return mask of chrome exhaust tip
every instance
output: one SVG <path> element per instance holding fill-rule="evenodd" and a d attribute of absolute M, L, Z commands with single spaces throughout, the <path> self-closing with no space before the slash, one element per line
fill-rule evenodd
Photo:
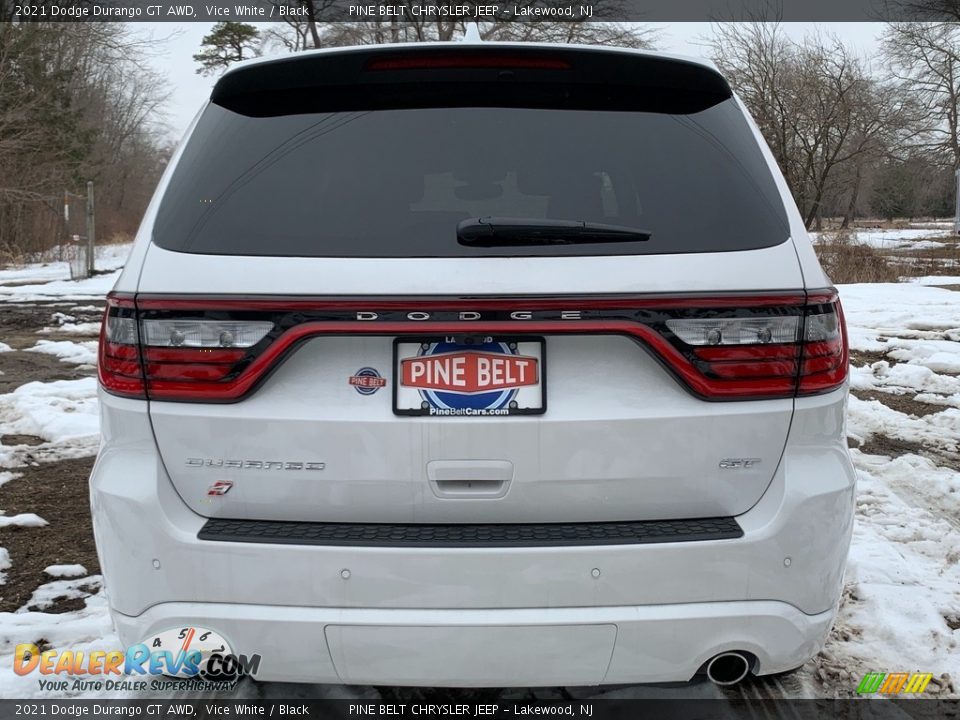
<path fill-rule="evenodd" d="M 735 685 L 744 679 L 749 673 L 751 663 L 745 655 L 736 651 L 719 653 L 709 660 L 706 667 L 707 678 L 716 685 L 725 686 Z"/>

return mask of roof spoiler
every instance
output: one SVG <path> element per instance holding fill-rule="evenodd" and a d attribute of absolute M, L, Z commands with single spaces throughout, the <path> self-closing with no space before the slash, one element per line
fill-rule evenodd
<path fill-rule="evenodd" d="M 508 106 L 513 107 L 641 111 L 687 114 L 701 111 L 731 97 L 732 93 L 725 79 L 713 68 L 695 62 L 633 51 L 556 45 L 524 45 L 464 42 L 449 44 L 426 44 L 400 47 L 387 45 L 297 55 L 232 69 L 217 82 L 210 97 L 214 103 L 244 115 L 259 117 L 306 113 L 428 107 Z"/>

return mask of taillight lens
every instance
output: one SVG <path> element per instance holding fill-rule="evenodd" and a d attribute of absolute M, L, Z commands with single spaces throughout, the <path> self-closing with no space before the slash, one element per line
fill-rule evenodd
<path fill-rule="evenodd" d="M 379 335 L 477 333 L 507 335 L 519 333 L 548 335 L 594 333 L 627 335 L 646 346 L 691 392 L 706 400 L 737 400 L 793 397 L 827 392 L 842 386 L 848 374 L 848 347 L 841 306 L 834 289 L 807 293 L 717 296 L 552 298 L 518 301 L 490 299 L 429 299 L 400 300 L 186 297 L 109 295 L 101 337 L 99 375 L 106 391 L 128 397 L 196 402 L 232 402 L 247 396 L 299 341 L 318 335 Z M 582 307 L 576 320 L 556 318 L 573 303 Z M 514 311 L 517 306 L 531 307 L 519 319 Z M 359 320 L 375 309 L 376 321 Z"/>
<path fill-rule="evenodd" d="M 99 372 L 101 384 L 107 391 L 121 396 L 162 400 L 234 400 L 247 389 L 246 383 L 235 383 L 256 354 L 255 349 L 274 328 L 274 322 L 263 320 L 243 320 L 200 317 L 203 313 L 189 313 L 192 317 L 151 317 L 152 313 L 138 312 L 133 296 L 114 294 L 109 295 L 101 334 Z"/>
<path fill-rule="evenodd" d="M 677 317 L 666 320 L 664 335 L 699 372 L 699 376 L 686 377 L 688 384 L 699 394 L 709 399 L 776 398 L 827 392 L 842 385 L 847 375 L 847 343 L 839 300 L 834 290 L 811 294 L 805 302 L 778 306 L 720 310 L 688 310 L 693 317 Z M 673 370 L 684 376 L 685 369 L 680 362 L 673 364 Z"/>
<path fill-rule="evenodd" d="M 98 363 L 98 373 L 100 382 L 103 388 L 113 394 L 126 397 L 145 398 L 145 389 L 142 374 L 135 303 L 132 296 L 111 293 L 108 297 L 101 330 Z"/>
<path fill-rule="evenodd" d="M 835 292 L 816 295 L 812 294 L 807 304 L 799 379 L 798 394 L 807 395 L 828 392 L 840 386 L 847 378 L 849 367 L 849 357 L 848 342 L 841 304 Z"/>
<path fill-rule="evenodd" d="M 236 381 L 257 354 L 255 350 L 274 328 L 273 321 L 224 317 L 203 317 L 204 313 L 187 313 L 186 317 L 160 317 L 156 311 L 141 311 L 140 333 L 143 368 L 148 398 L 160 400 L 228 401 L 236 399 L 240 392 Z"/>

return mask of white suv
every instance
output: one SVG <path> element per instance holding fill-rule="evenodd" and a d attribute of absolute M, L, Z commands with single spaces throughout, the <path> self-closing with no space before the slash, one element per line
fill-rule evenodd
<path fill-rule="evenodd" d="M 114 620 L 123 641 L 133 643 L 182 625 L 212 628 L 237 652 L 262 655 L 255 677 L 266 680 L 440 686 L 518 686 L 685 681 L 702 671 L 719 683 L 796 668 L 819 651 L 837 609 L 852 524 L 855 480 L 844 436 L 848 352 L 840 303 L 819 265 L 785 182 L 745 109 L 713 67 L 695 61 L 630 50 L 548 45 L 433 43 L 329 50 L 239 65 L 220 79 L 161 183 L 106 310 L 99 361 L 103 443 L 91 480 L 94 526 Z"/>

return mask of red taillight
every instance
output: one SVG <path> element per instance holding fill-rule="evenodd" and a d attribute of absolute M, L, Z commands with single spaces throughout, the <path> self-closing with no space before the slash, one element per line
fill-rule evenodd
<path fill-rule="evenodd" d="M 685 358 L 692 362 L 704 379 L 687 383 L 707 399 L 738 399 L 786 397 L 827 392 L 842 385 L 847 376 L 847 346 L 842 314 L 836 292 L 831 290 L 809 293 L 805 302 L 788 302 L 780 306 L 731 309 L 727 312 L 696 311 L 665 321 L 666 335 Z M 683 374 L 683 368 L 675 362 L 672 369 Z"/>
<path fill-rule="evenodd" d="M 132 296 L 114 293 L 108 295 L 101 330 L 99 349 L 98 370 L 99 379 L 103 388 L 113 394 L 126 397 L 145 398 L 145 390 L 140 363 L 139 344 L 135 304 Z"/>
<path fill-rule="evenodd" d="M 526 69 L 567 70 L 572 67 L 568 61 L 558 58 L 539 56 L 475 54 L 420 54 L 411 55 L 372 59 L 366 64 L 366 71 L 376 71 L 438 69 Z"/>
<path fill-rule="evenodd" d="M 807 293 L 754 295 L 548 298 L 504 299 L 417 298 L 413 300 L 345 298 L 249 298 L 144 296 L 110 295 L 100 344 L 100 380 L 106 391 L 129 397 L 197 402 L 230 402 L 244 398 L 302 340 L 320 335 L 489 334 L 619 334 L 632 337 L 645 346 L 693 393 L 706 400 L 737 400 L 792 397 L 827 392 L 841 386 L 847 377 L 848 350 L 842 312 L 835 290 Z M 571 308 L 579 308 L 574 319 L 569 318 Z"/>
<path fill-rule="evenodd" d="M 162 400 L 199 400 L 236 399 L 241 394 L 233 380 L 242 373 L 254 354 L 252 348 L 267 336 L 274 327 L 272 321 L 259 319 L 210 318 L 201 313 L 186 313 L 172 317 L 138 309 L 132 295 L 112 294 L 108 297 L 101 337 L 99 359 L 99 377 L 104 390 L 121 396 Z"/>
<path fill-rule="evenodd" d="M 841 305 L 836 291 L 828 293 L 811 296 L 807 306 L 798 389 L 798 395 L 808 395 L 828 392 L 842 385 L 847 378 L 849 367 L 849 353 L 847 333 Z"/>

